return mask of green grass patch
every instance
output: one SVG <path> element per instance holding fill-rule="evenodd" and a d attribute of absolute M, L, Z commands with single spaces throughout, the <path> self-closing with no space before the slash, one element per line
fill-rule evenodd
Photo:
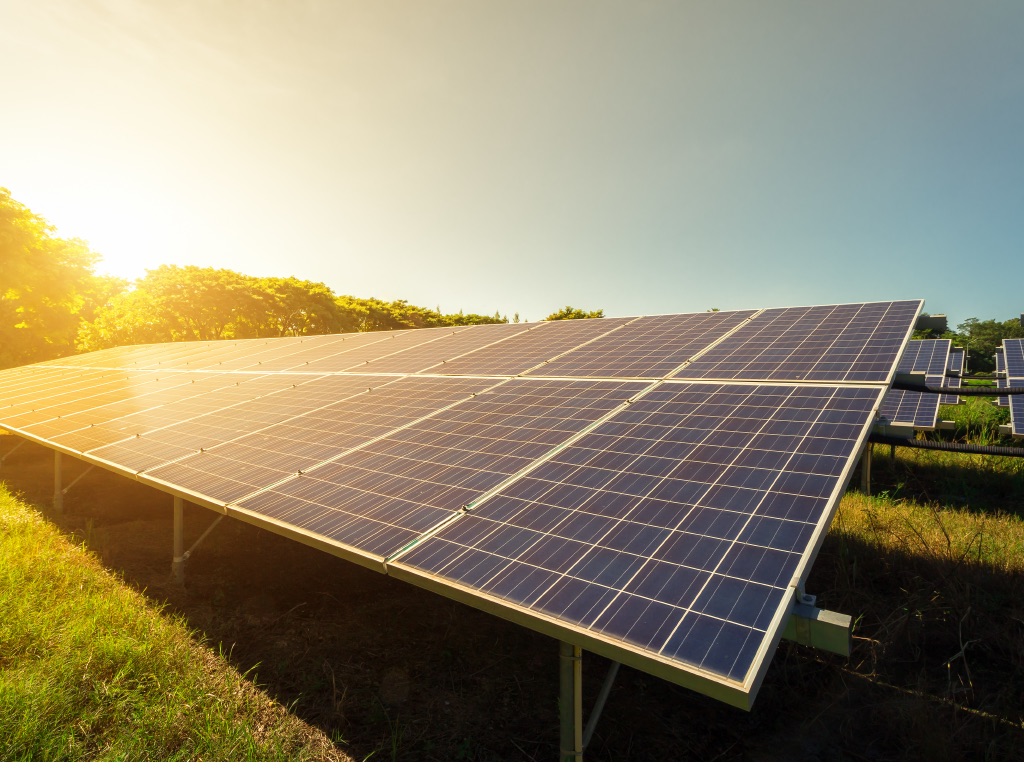
<path fill-rule="evenodd" d="M 166 616 L 104 568 L 85 547 L 72 543 L 32 507 L 18 500 L 0 484 L 0 724 L 0 760 L 64 761 L 69 760 L 271 760 L 344 758 L 323 734 L 297 719 L 199 641 L 181 621 Z"/>

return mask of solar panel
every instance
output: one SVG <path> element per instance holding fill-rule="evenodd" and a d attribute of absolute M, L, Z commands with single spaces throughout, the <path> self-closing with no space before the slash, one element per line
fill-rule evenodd
<path fill-rule="evenodd" d="M 937 394 L 894 389 L 887 394 L 879 414 L 890 423 L 911 426 L 918 429 L 929 430 L 936 428 L 941 397 Z M 952 342 L 946 339 L 909 340 L 897 368 L 898 372 L 912 374 L 924 374 L 926 385 L 938 387 L 945 381 Z"/>
<path fill-rule="evenodd" d="M 773 380 L 884 383 L 891 380 L 896 361 L 906 342 L 906 326 L 913 324 L 921 308 L 920 301 L 889 302 L 769 309 L 761 312 L 731 335 L 676 374 L 674 378 L 733 380 Z"/>
<path fill-rule="evenodd" d="M 582 632 L 614 637 L 643 654 L 652 654 L 673 665 L 720 676 L 737 685 L 752 684 L 755 658 L 774 642 L 789 611 L 790 586 L 802 573 L 827 524 L 881 392 L 876 388 L 667 383 L 635 402 L 541 466 L 401 556 L 388 567 L 473 591 L 485 599 L 510 603 L 551 622 L 569 623 Z"/>
<path fill-rule="evenodd" d="M 950 351 L 947 374 L 943 379 L 942 387 L 959 389 L 961 387 L 965 361 L 965 349 L 954 346 Z M 940 397 L 940 403 L 944 405 L 955 405 L 960 403 L 960 396 L 952 394 L 945 394 Z"/>
<path fill-rule="evenodd" d="M 1024 378 L 1024 339 L 1005 339 L 1003 342 L 1003 352 L 1005 371 L 1008 378 L 1013 379 L 1017 379 Z"/>
<path fill-rule="evenodd" d="M 1004 339 L 1003 344 L 1003 351 L 1007 385 L 1012 388 L 1019 387 L 1024 387 L 1024 339 Z M 1010 411 L 1012 435 L 1016 437 L 1024 437 L 1024 395 L 1010 395 L 1008 398 Z"/>
<path fill-rule="evenodd" d="M 228 374 L 220 376 L 219 387 L 162 407 L 151 409 L 123 420 L 117 418 L 107 428 L 119 429 L 126 420 L 132 427 L 145 429 L 121 440 L 89 451 L 89 455 L 108 464 L 136 473 L 245 434 L 281 419 L 270 406 L 273 401 L 266 399 L 256 407 L 243 407 L 274 393 L 283 393 L 289 400 L 292 388 L 314 378 L 303 379 L 277 374 L 236 378 Z"/>
<path fill-rule="evenodd" d="M 138 345 L 0 372 L 0 426 L 197 502 L 582 645 L 735 704 L 749 706 L 904 347 L 921 304 L 915 301 L 636 318 L 616 318 L 311 337 Z"/>
<path fill-rule="evenodd" d="M 489 375 L 512 376 L 524 373 L 551 359 L 628 323 L 633 318 L 598 318 L 590 319 L 552 321 L 541 323 L 524 333 L 511 337 L 491 346 L 448 360 L 423 371 L 448 375 Z"/>
<path fill-rule="evenodd" d="M 426 377 L 397 379 L 382 377 L 331 376 L 314 383 L 327 390 L 318 401 L 312 401 L 303 413 L 145 473 L 149 478 L 189 489 L 221 504 L 229 504 L 275 483 L 310 469 L 345 452 L 411 423 L 495 384 L 492 379 Z"/>
<path fill-rule="evenodd" d="M 351 368 L 350 370 L 364 372 L 417 373 L 442 364 L 447 360 L 480 350 L 509 337 L 521 334 L 537 326 L 537 322 L 524 324 L 492 324 L 473 326 L 459 333 L 405 350 L 397 352 Z"/>
<path fill-rule="evenodd" d="M 644 388 L 637 382 L 514 380 L 502 384 L 425 419 L 234 505 L 324 536 L 373 558 L 383 559 L 458 512 L 462 506 L 536 460 L 621 404 Z"/>
<path fill-rule="evenodd" d="M 587 343 L 532 370 L 533 375 L 585 377 L 647 377 L 659 378 L 667 375 L 698 353 L 720 339 L 750 317 L 754 310 L 733 312 L 709 312 L 696 314 L 647 317 L 641 318 Z"/>

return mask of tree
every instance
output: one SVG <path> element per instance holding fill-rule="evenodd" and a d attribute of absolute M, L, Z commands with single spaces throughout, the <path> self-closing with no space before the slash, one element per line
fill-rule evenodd
<path fill-rule="evenodd" d="M 245 337 L 258 335 L 259 321 L 266 305 L 260 300 L 266 298 L 253 279 L 230 270 L 187 266 L 164 265 L 148 271 L 146 276 L 136 282 L 134 288 L 113 298 L 108 305 L 97 312 L 93 322 L 84 324 L 79 336 L 79 348 L 89 350 L 120 344 L 158 341 L 207 340 Z"/>
<path fill-rule="evenodd" d="M 43 218 L 12 198 L 9 190 L 0 187 L 0 367 L 19 365 L 74 353 L 74 342 L 81 315 L 92 315 L 97 306 L 123 287 L 123 283 L 111 278 L 96 278 L 92 271 L 99 258 L 82 240 L 57 238 L 53 227 Z"/>
<path fill-rule="evenodd" d="M 581 319 L 592 318 L 603 318 L 604 314 L 602 309 L 591 311 L 575 308 L 567 304 L 565 307 L 547 316 L 545 320 Z"/>
<path fill-rule="evenodd" d="M 963 346 L 968 352 L 967 370 L 978 372 L 994 371 L 994 354 L 1004 338 L 1022 338 L 1022 326 L 1019 318 L 1012 318 L 1002 322 L 992 319 L 986 320 L 970 317 L 958 325 L 956 333 L 948 333 L 942 335 L 953 339 L 958 346 Z"/>

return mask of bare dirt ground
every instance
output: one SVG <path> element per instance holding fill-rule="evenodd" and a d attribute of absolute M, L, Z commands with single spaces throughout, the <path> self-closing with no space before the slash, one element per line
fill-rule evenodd
<path fill-rule="evenodd" d="M 99 554 L 105 565 L 170 613 L 179 614 L 213 647 L 308 723 L 320 729 L 356 759 L 419 760 L 552 760 L 558 757 L 558 646 L 557 641 L 237 521 L 225 519 L 189 560 L 184 589 L 171 581 L 172 506 L 170 496 L 97 468 L 67 492 L 63 514 L 51 513 L 53 452 L 25 443 L 0 468 L 0 481 L 46 511 L 52 522 Z M 965 693 L 959 666 L 948 663 L 956 626 L 921 611 L 901 623 L 879 622 L 875 636 L 856 639 L 851 660 L 782 643 L 751 712 L 744 712 L 623 666 L 586 755 L 591 760 L 741 760 L 1018 758 L 1024 756 L 1024 686 L 1020 681 L 1023 656 L 1008 670 L 1005 655 L 972 652 L 970 690 Z M 829 541 L 808 586 L 826 598 L 825 607 L 856 614 L 859 608 L 828 596 L 834 569 L 851 554 Z M 584 706 L 594 702 L 609 664 L 605 659 L 584 653 Z M 186 548 L 215 517 L 215 513 L 186 504 Z M 75 479 L 88 465 L 64 458 L 65 485 Z M 889 553 L 861 552 L 855 554 L 864 570 Z M 0 457 L 18 442 L 13 436 L 0 436 Z M 891 563 L 880 570 L 891 575 L 916 565 Z M 892 576 L 892 604 L 898 604 L 902 582 Z"/>

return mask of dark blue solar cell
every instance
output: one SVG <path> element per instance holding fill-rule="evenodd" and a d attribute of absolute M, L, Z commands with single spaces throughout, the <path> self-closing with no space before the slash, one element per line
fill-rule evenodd
<path fill-rule="evenodd" d="M 690 513 L 686 519 L 686 530 L 702 535 L 728 539 L 734 538 L 742 528 L 748 517 L 747 515 L 724 510 L 715 510 L 704 507 L 699 507 Z"/>
<path fill-rule="evenodd" d="M 736 544 L 722 562 L 721 572 L 734 577 L 780 587 L 789 583 L 784 574 L 791 573 L 799 559 L 799 554 L 745 544 Z"/>
<path fill-rule="evenodd" d="M 795 552 L 802 552 L 809 540 L 814 528 L 808 524 L 768 517 L 764 517 L 762 508 L 759 515 L 753 518 L 748 525 L 740 535 L 738 541 Z"/>
<path fill-rule="evenodd" d="M 552 536 L 548 536 L 543 538 L 528 550 L 520 554 L 518 559 L 529 564 L 560 573 L 564 573 L 567 568 L 576 561 L 589 549 L 589 545 Z"/>
<path fill-rule="evenodd" d="M 629 519 L 637 523 L 671 529 L 680 523 L 693 508 L 692 504 L 686 504 L 653 498 L 640 501 L 629 513 Z"/>
<path fill-rule="evenodd" d="M 550 589 L 561 578 L 559 574 L 520 563 L 510 563 L 494 578 L 487 585 L 488 591 L 501 594 L 508 600 L 524 605 L 530 605 L 539 597 Z"/>
<path fill-rule="evenodd" d="M 759 512 L 762 515 L 803 522 L 810 522 L 814 520 L 820 515 L 823 505 L 820 499 L 770 491 L 766 495 Z"/>
<path fill-rule="evenodd" d="M 588 551 L 567 571 L 568 575 L 615 589 L 620 589 L 626 586 L 635 575 L 644 560 L 638 556 L 615 551 L 601 547 L 594 547 Z"/>
<path fill-rule="evenodd" d="M 727 510 L 747 514 L 753 513 L 763 497 L 763 491 L 719 485 L 711 489 L 701 501 L 701 505 L 713 510 Z"/>
<path fill-rule="evenodd" d="M 715 568 L 729 548 L 729 542 L 721 539 L 697 535 L 683 531 L 676 531 L 666 536 L 664 545 L 657 551 L 657 557 L 663 560 L 701 570 L 710 570 Z"/>
<path fill-rule="evenodd" d="M 657 650 L 671 634 L 680 614 L 680 609 L 662 603 L 647 599 L 639 595 L 620 593 L 614 599 L 609 607 L 592 625 L 593 629 L 630 642 L 645 648 Z"/>
<path fill-rule="evenodd" d="M 704 614 L 764 631 L 768 628 L 778 603 L 778 591 L 764 585 L 725 576 L 714 575 L 709 580 L 707 585 L 701 594 L 694 602 L 692 609 Z"/>
<path fill-rule="evenodd" d="M 552 528 L 551 532 L 555 535 L 583 542 L 591 542 L 600 541 L 618 522 L 615 518 L 599 515 L 594 515 L 582 512 L 577 512 Z"/>
<path fill-rule="evenodd" d="M 633 554 L 649 557 L 659 548 L 669 534 L 667 530 L 653 526 L 629 521 L 619 521 L 614 528 L 600 540 L 606 546 Z"/>
<path fill-rule="evenodd" d="M 641 569 L 629 588 L 630 592 L 642 597 L 685 608 L 696 598 L 707 579 L 709 574 L 693 568 L 672 564 L 658 560 L 650 560 Z"/>
<path fill-rule="evenodd" d="M 600 606 L 605 606 L 610 602 L 615 592 L 607 587 L 567 577 L 563 577 L 540 598 L 534 602 L 533 607 L 538 610 L 544 611 L 575 623 L 590 623 L 600 612 Z"/>

